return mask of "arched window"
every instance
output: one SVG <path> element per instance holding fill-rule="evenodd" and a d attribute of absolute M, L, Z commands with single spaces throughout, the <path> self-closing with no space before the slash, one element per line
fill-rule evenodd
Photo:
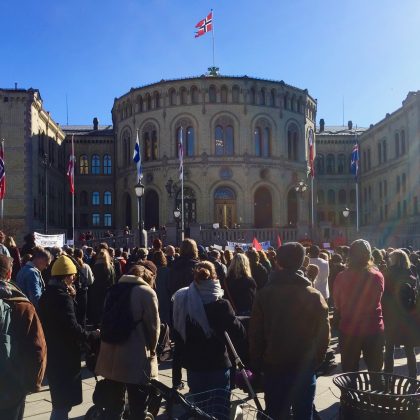
<path fill-rule="evenodd" d="M 171 88 L 169 92 L 169 103 L 171 106 L 175 106 L 177 101 L 176 100 L 176 92 L 174 88 Z"/>
<path fill-rule="evenodd" d="M 226 86 L 222 86 L 221 91 L 221 103 L 227 103 L 228 99 L 228 90 Z"/>
<path fill-rule="evenodd" d="M 328 204 L 332 205 L 335 204 L 335 191 L 330 189 L 329 191 L 328 189 L 327 198 Z"/>
<path fill-rule="evenodd" d="M 269 106 L 275 107 L 276 105 L 276 93 L 274 89 L 273 88 L 270 92 L 269 101 Z"/>
<path fill-rule="evenodd" d="M 235 85 L 232 89 L 232 102 L 235 103 L 239 103 L 239 96 L 240 92 L 239 87 Z"/>
<path fill-rule="evenodd" d="M 81 157 L 80 155 L 79 166 L 80 173 L 81 175 L 85 175 L 89 174 L 89 161 L 87 155 L 82 155 Z"/>
<path fill-rule="evenodd" d="M 406 192 L 406 175 L 407 174 L 403 173 L 401 179 L 402 193 L 405 194 Z"/>
<path fill-rule="evenodd" d="M 233 123 L 231 119 L 226 117 L 222 117 L 217 120 L 214 133 L 215 135 L 214 143 L 215 145 L 215 154 L 219 156 L 224 156 L 222 155 L 231 156 L 234 154 L 234 134 Z"/>
<path fill-rule="evenodd" d="M 112 193 L 109 191 L 105 191 L 104 194 L 104 205 L 111 205 L 112 203 Z"/>
<path fill-rule="evenodd" d="M 83 206 L 87 206 L 88 204 L 88 193 L 86 191 L 82 191 L 80 194 L 80 204 Z"/>
<path fill-rule="evenodd" d="M 335 172 L 335 159 L 334 155 L 330 154 L 327 155 L 326 164 L 326 173 L 329 174 L 334 174 Z"/>
<path fill-rule="evenodd" d="M 158 92 L 156 90 L 154 93 L 154 101 L 155 109 L 156 109 L 160 108 L 160 96 Z"/>
<path fill-rule="evenodd" d="M 406 143 L 405 134 L 405 130 L 401 130 L 401 155 L 404 155 L 406 152 Z"/>
<path fill-rule="evenodd" d="M 96 155 L 96 154 L 92 156 L 91 161 L 92 170 L 92 174 L 96 175 L 100 174 L 100 168 L 101 164 L 100 163 L 100 159 L 99 155 Z"/>
<path fill-rule="evenodd" d="M 396 133 L 395 136 L 395 156 L 398 157 L 399 157 L 400 153 L 400 142 L 399 133 Z"/>
<path fill-rule="evenodd" d="M 272 197 L 269 189 L 263 186 L 258 188 L 255 192 L 254 197 L 254 228 L 268 228 L 272 227 Z"/>
<path fill-rule="evenodd" d="M 144 106 L 143 99 L 141 95 L 139 95 L 137 100 L 138 104 L 138 112 L 143 112 L 144 110 Z"/>
<path fill-rule="evenodd" d="M 249 92 L 249 103 L 253 105 L 256 103 L 256 93 L 254 88 L 252 87 Z"/>
<path fill-rule="evenodd" d="M 212 103 L 216 103 L 217 96 L 216 93 L 216 87 L 213 85 L 212 84 L 209 88 L 209 102 Z"/>
<path fill-rule="evenodd" d="M 153 110 L 152 109 L 152 98 L 150 94 L 146 94 L 146 101 L 147 111 Z"/>
<path fill-rule="evenodd" d="M 186 120 L 182 120 L 177 123 L 176 136 L 176 153 L 179 158 L 179 142 L 182 131 L 182 136 L 183 152 L 184 156 L 194 156 L 195 152 L 195 131 L 193 126 L 192 126 L 190 121 Z"/>
<path fill-rule="evenodd" d="M 261 118 L 256 124 L 254 132 L 255 152 L 256 156 L 263 157 L 269 157 L 271 153 L 271 143 L 270 145 L 271 135 L 270 137 L 271 132 L 269 123 L 265 120 Z"/>
<path fill-rule="evenodd" d="M 93 192 L 92 195 L 92 205 L 99 205 L 100 203 L 100 196 L 99 192 Z"/>
<path fill-rule="evenodd" d="M 356 201 L 356 193 L 355 189 L 351 189 L 350 192 L 350 204 L 354 204 Z"/>
<path fill-rule="evenodd" d="M 128 166 L 130 165 L 131 161 L 131 156 L 132 152 L 131 147 L 131 135 L 129 130 L 125 130 L 122 135 L 123 153 L 123 165 L 127 167 Z"/>
<path fill-rule="evenodd" d="M 298 146 L 299 138 L 298 129 L 295 124 L 290 124 L 287 131 L 288 149 L 288 159 L 294 161 L 298 161 Z"/>
<path fill-rule="evenodd" d="M 346 196 L 346 191 L 344 189 L 340 189 L 338 195 L 338 200 L 339 204 L 346 204 L 347 197 Z"/>
<path fill-rule="evenodd" d="M 192 86 L 194 87 L 191 87 L 191 102 L 194 104 L 198 104 L 199 102 L 199 95 L 198 88 L 196 86 Z"/>
<path fill-rule="evenodd" d="M 283 107 L 286 111 L 288 109 L 289 99 L 288 100 L 288 95 L 287 93 L 283 95 Z"/>
<path fill-rule="evenodd" d="M 154 124 L 147 124 L 144 128 L 142 134 L 143 141 L 144 157 L 144 161 L 154 160 L 158 160 L 158 141 L 157 130 Z"/>
<path fill-rule="evenodd" d="M 105 154 L 103 160 L 103 173 L 106 175 L 111 175 L 112 173 L 112 163 L 111 156 L 107 154 Z"/>
<path fill-rule="evenodd" d="M 320 175 L 324 174 L 325 170 L 325 162 L 324 155 L 322 154 L 317 154 L 315 162 L 316 164 L 316 168 L 315 173 Z"/>
<path fill-rule="evenodd" d="M 346 163 L 346 159 L 344 154 L 339 154 L 338 157 L 338 161 L 337 168 L 338 174 L 344 174 L 345 170 Z"/>
<path fill-rule="evenodd" d="M 259 104 L 261 105 L 265 105 L 266 103 L 265 90 L 263 87 L 260 91 L 259 96 Z"/>
<path fill-rule="evenodd" d="M 330 211 L 329 213 L 328 211 L 328 220 L 331 224 L 335 225 L 336 221 L 336 215 L 334 211 Z"/>
<path fill-rule="evenodd" d="M 180 93 L 181 105 L 186 105 L 187 103 L 187 91 L 185 87 L 183 87 L 180 89 Z"/>
<path fill-rule="evenodd" d="M 318 190 L 317 193 L 317 203 L 321 205 L 325 203 L 325 198 L 324 191 L 322 190 Z"/>

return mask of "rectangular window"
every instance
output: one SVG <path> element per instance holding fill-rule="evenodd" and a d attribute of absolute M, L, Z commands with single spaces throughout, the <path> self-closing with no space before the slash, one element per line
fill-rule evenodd
<path fill-rule="evenodd" d="M 92 195 L 92 205 L 99 205 L 100 203 L 100 197 L 99 192 L 93 192 Z"/>
<path fill-rule="evenodd" d="M 389 205 L 385 204 L 384 209 L 384 216 L 385 222 L 388 218 L 388 206 Z"/>
<path fill-rule="evenodd" d="M 403 200 L 403 217 L 406 217 L 407 215 L 407 201 L 405 200 Z"/>
<path fill-rule="evenodd" d="M 416 216 L 418 213 L 418 198 L 416 195 L 413 199 L 413 211 Z"/>
<path fill-rule="evenodd" d="M 378 162 L 380 166 L 382 162 L 382 147 L 381 143 L 378 143 Z"/>
<path fill-rule="evenodd" d="M 107 227 L 111 227 L 112 225 L 112 215 L 108 213 L 104 214 L 104 225 Z"/>
<path fill-rule="evenodd" d="M 88 221 L 89 215 L 85 213 L 81 213 L 80 216 L 80 223 L 81 227 L 88 227 L 89 222 Z"/>
<path fill-rule="evenodd" d="M 399 201 L 397 204 L 397 217 L 400 218 L 401 216 L 401 204 Z"/>
<path fill-rule="evenodd" d="M 92 216 L 92 222 L 93 226 L 98 226 L 100 223 L 100 214 L 96 213 L 93 213 Z"/>
<path fill-rule="evenodd" d="M 383 181 L 379 182 L 379 198 L 382 199 L 382 182 Z"/>
<path fill-rule="evenodd" d="M 383 162 L 387 162 L 387 144 L 385 140 L 383 142 L 383 148 L 382 146 L 383 152 Z"/>
<path fill-rule="evenodd" d="M 383 182 L 383 189 L 384 197 L 387 197 L 387 182 L 385 179 Z"/>
<path fill-rule="evenodd" d="M 370 147 L 367 151 L 367 162 L 368 170 L 371 170 L 371 151 Z"/>

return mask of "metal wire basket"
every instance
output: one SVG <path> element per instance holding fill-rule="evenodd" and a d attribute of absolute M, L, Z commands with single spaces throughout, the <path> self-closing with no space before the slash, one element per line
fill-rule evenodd
<path fill-rule="evenodd" d="M 196 406 L 209 415 L 219 420 L 251 420 L 255 419 L 268 420 L 272 419 L 266 415 L 252 404 L 254 402 L 247 396 L 242 396 L 223 389 L 215 389 L 208 391 L 195 394 L 191 394 L 185 397 L 188 402 Z"/>
<path fill-rule="evenodd" d="M 420 382 L 412 378 L 391 374 L 375 372 L 352 372 L 338 375 L 333 379 L 334 384 L 340 389 L 341 393 L 340 401 L 341 405 L 340 410 L 340 419 L 355 419 L 362 420 L 367 419 L 371 420 L 376 419 L 384 420 L 393 419 L 420 419 L 419 405 L 420 391 Z"/>

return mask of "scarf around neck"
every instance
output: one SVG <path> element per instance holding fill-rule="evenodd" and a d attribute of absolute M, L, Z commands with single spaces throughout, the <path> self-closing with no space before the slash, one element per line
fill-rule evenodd
<path fill-rule="evenodd" d="M 205 312 L 204 305 L 218 300 L 223 297 L 223 291 L 218 280 L 208 280 L 198 283 L 193 280 L 189 287 L 183 288 L 176 292 L 173 298 L 174 302 L 173 312 L 175 329 L 179 332 L 184 342 L 186 339 L 186 322 L 188 316 L 192 322 L 200 326 L 207 338 L 211 336 L 212 332 Z"/>

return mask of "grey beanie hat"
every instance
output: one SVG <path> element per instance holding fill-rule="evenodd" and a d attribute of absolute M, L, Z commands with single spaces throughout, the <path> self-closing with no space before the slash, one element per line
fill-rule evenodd
<path fill-rule="evenodd" d="M 357 239 L 351 243 L 349 253 L 350 258 L 351 258 L 358 261 L 368 260 L 372 257 L 372 253 L 370 243 L 367 241 L 363 239 Z"/>

